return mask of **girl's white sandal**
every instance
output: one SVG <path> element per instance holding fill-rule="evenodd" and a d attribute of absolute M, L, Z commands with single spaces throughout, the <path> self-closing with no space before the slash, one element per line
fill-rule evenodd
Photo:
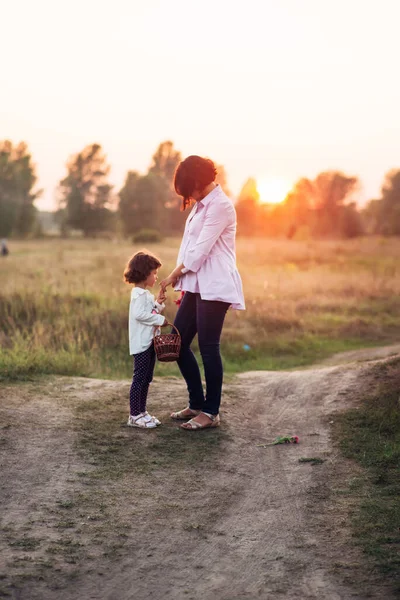
<path fill-rule="evenodd" d="M 131 427 L 146 428 L 154 428 L 157 426 L 155 422 L 150 415 L 147 415 L 142 413 L 142 414 L 135 416 L 131 415 L 129 416 L 127 425 Z"/>
<path fill-rule="evenodd" d="M 161 425 L 161 421 L 156 417 L 151 415 L 146 411 L 144 414 L 147 418 L 147 416 L 151 418 L 154 421 L 157 426 Z"/>

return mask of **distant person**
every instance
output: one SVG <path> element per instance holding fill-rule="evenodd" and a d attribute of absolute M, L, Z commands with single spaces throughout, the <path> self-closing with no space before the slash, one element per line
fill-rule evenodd
<path fill-rule="evenodd" d="M 241 279 L 236 266 L 235 240 L 236 234 L 236 212 L 232 202 L 215 181 L 217 173 L 214 163 L 208 159 L 197 156 L 188 156 L 177 168 L 174 180 L 175 191 L 183 198 L 182 207 L 186 208 L 194 201 L 194 206 L 187 219 L 176 267 L 160 284 L 163 291 L 170 285 L 184 293 L 174 323 L 181 335 L 181 350 L 178 365 L 187 385 L 189 396 L 189 406 L 171 414 L 172 419 L 186 421 L 180 426 L 186 430 L 199 430 L 220 425 L 219 413 L 223 379 L 223 369 L 220 351 L 220 339 L 226 313 L 229 308 L 244 310 L 245 306 Z M 204 368 L 206 383 L 206 396 L 204 394 L 199 366 L 190 346 L 197 333 Z"/>
<path fill-rule="evenodd" d="M 9 252 L 7 241 L 6 239 L 2 239 L 1 242 L 1 251 L 0 249 L 1 256 L 8 256 Z"/>
<path fill-rule="evenodd" d="M 167 321 L 160 313 L 165 309 L 165 292 L 161 290 L 156 300 L 147 288 L 153 286 L 157 280 L 157 273 L 162 264 L 155 256 L 142 252 L 138 252 L 131 257 L 124 271 L 125 282 L 133 285 L 131 296 L 129 314 L 129 345 L 130 353 L 134 358 L 134 372 L 130 392 L 130 414 L 127 425 L 132 427 L 147 428 L 153 428 L 160 424 L 159 420 L 147 412 L 147 398 L 149 386 L 152 380 L 156 358 L 153 339 L 154 327 L 166 325 Z"/>

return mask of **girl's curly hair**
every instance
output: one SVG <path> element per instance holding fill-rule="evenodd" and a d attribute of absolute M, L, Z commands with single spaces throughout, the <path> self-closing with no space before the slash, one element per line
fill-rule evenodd
<path fill-rule="evenodd" d="M 158 258 L 150 254 L 140 251 L 133 255 L 130 259 L 124 271 L 124 279 L 126 283 L 140 283 L 147 279 L 153 270 L 161 267 L 162 265 Z"/>

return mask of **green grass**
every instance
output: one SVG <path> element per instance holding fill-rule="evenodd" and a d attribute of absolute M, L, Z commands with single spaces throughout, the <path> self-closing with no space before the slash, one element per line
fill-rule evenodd
<path fill-rule="evenodd" d="M 233 373 L 253 369 L 284 369 L 307 365 L 325 358 L 336 352 L 399 341 L 400 334 L 400 241 L 369 238 L 355 241 L 337 242 L 298 242 L 238 239 L 238 262 L 243 281 L 247 308 L 245 312 L 229 311 L 224 328 L 221 346 L 226 372 Z M 121 281 L 126 259 L 137 249 L 122 241 L 106 244 L 100 240 L 44 240 L 38 241 L 14 242 L 11 255 L 1 262 L 0 279 L 0 380 L 27 379 L 44 373 L 112 378 L 130 378 L 133 362 L 128 351 L 128 311 L 130 288 Z M 149 248 L 162 258 L 161 279 L 175 264 L 179 240 L 171 239 Z M 156 375 L 178 375 L 177 364 L 158 364 Z M 173 300 L 176 296 L 171 290 L 167 301 L 166 316 L 172 321 L 177 310 Z"/>
<path fill-rule="evenodd" d="M 131 378 L 133 368 L 133 360 L 126 351 L 125 343 L 113 350 L 105 348 L 84 352 L 77 344 L 72 347 L 50 351 L 44 347 L 30 347 L 21 340 L 8 350 L 0 348 L 0 381 L 28 380 L 44 374 L 53 374 L 114 379 Z M 274 335 L 270 340 L 250 346 L 250 350 L 246 350 L 241 342 L 222 342 L 222 350 L 224 369 L 228 375 L 252 370 L 274 370 L 289 369 L 309 365 L 326 358 L 337 352 L 378 345 L 378 341 L 355 338 L 336 339 L 301 331 L 297 337 L 290 334 Z M 156 363 L 155 376 L 179 376 L 180 372 L 176 363 Z M 201 358 L 195 341 L 194 345 L 195 353 L 201 365 Z"/>
<path fill-rule="evenodd" d="M 370 384 L 371 393 L 362 400 L 357 408 L 340 415 L 335 433 L 343 453 L 347 457 L 355 460 L 365 469 L 367 479 L 361 490 L 357 489 L 357 495 L 361 498 L 359 506 L 353 518 L 353 535 L 365 553 L 371 557 L 383 575 L 391 580 L 397 592 L 400 593 L 400 395 L 400 359 L 394 359 L 386 364 L 375 366 L 374 379 Z"/>

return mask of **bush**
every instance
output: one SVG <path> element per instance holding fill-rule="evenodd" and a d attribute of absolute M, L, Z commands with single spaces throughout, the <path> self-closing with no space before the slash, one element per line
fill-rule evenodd
<path fill-rule="evenodd" d="M 161 242 L 163 238 L 161 234 L 157 230 L 149 229 L 143 229 L 133 235 L 132 240 L 135 243 L 149 243 L 153 242 L 154 243 Z"/>

